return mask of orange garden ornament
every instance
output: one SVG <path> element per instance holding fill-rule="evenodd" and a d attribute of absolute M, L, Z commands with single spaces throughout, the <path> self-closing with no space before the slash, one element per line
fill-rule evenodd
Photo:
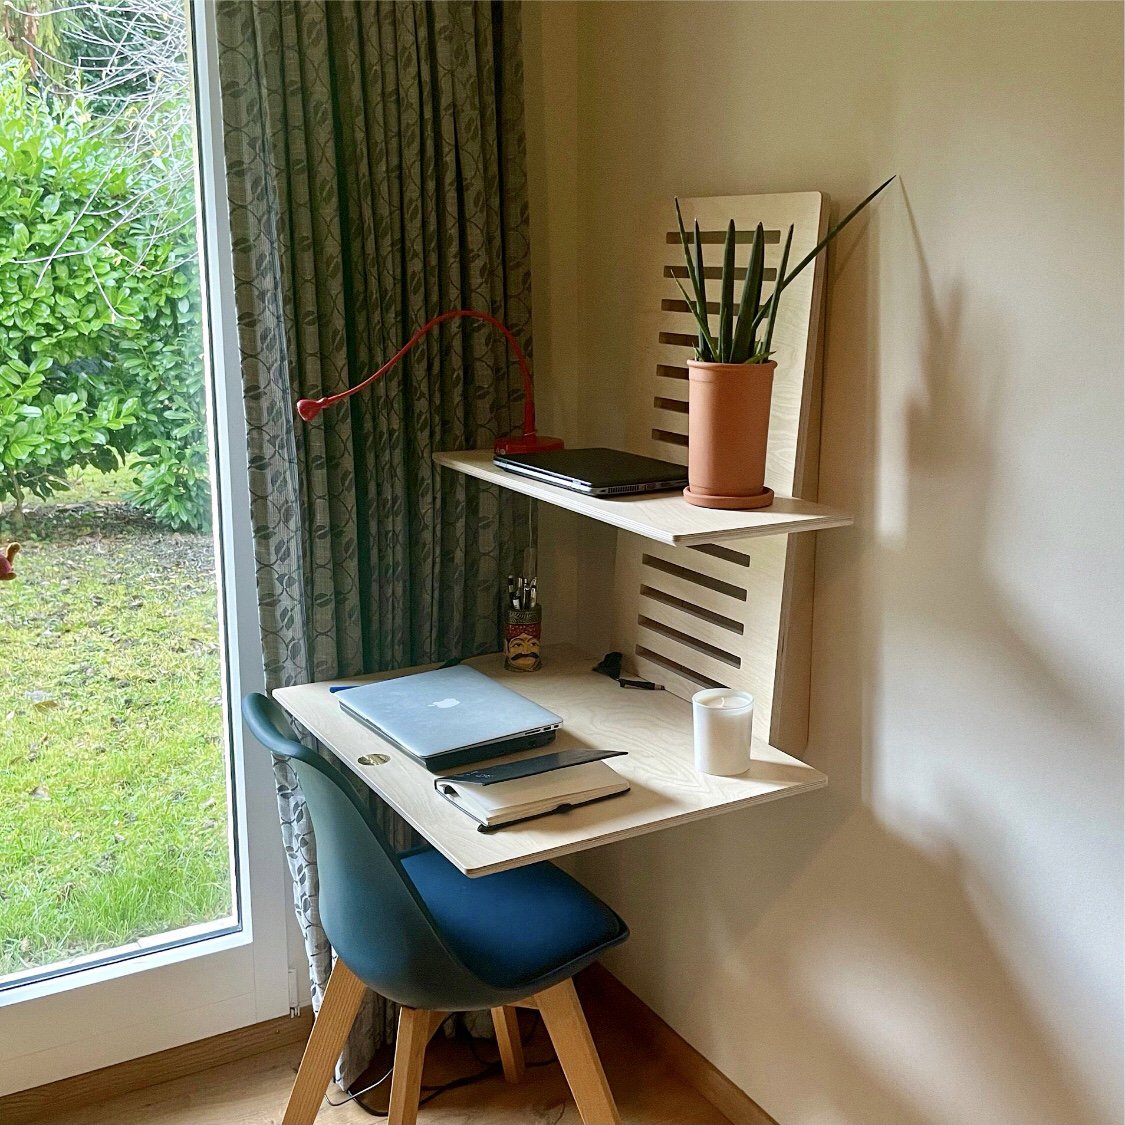
<path fill-rule="evenodd" d="M 14 560 L 21 548 L 19 543 L 12 543 L 8 545 L 5 553 L 0 555 L 0 581 L 14 580 L 17 576 L 14 567 Z"/>

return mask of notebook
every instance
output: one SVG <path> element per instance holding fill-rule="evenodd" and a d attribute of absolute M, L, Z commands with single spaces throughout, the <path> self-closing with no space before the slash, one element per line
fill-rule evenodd
<path fill-rule="evenodd" d="M 342 691 L 337 696 L 340 708 L 433 772 L 550 743 L 563 719 L 470 667 L 461 665 L 379 681 Z"/>
<path fill-rule="evenodd" d="M 480 831 L 489 831 L 507 825 L 536 818 L 621 794 L 629 790 L 629 783 L 605 762 L 598 760 L 494 783 L 484 784 L 453 778 L 435 779 L 435 787 L 440 794 L 478 823 Z"/>

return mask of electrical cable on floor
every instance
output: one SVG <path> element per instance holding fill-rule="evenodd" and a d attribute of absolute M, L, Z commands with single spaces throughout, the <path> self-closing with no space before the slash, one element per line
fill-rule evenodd
<path fill-rule="evenodd" d="M 501 1073 L 502 1069 L 498 1063 L 484 1069 L 474 1074 L 455 1079 L 436 1087 L 423 1087 L 423 1091 L 429 1091 L 426 1096 L 421 1098 L 419 1102 L 419 1107 L 424 1106 L 442 1094 L 450 1090 L 467 1086 L 474 1084 L 484 1079 Z"/>
<path fill-rule="evenodd" d="M 393 1073 L 393 1065 L 380 1079 L 366 1087 L 351 1094 L 346 1098 L 338 1102 L 334 1102 L 325 1094 L 324 1100 L 330 1106 L 334 1108 L 346 1105 L 381 1085 L 391 1077 Z"/>
<path fill-rule="evenodd" d="M 460 1077 L 436 1086 L 424 1086 L 420 1089 L 425 1096 L 419 1099 L 419 1107 L 424 1106 L 445 1092 L 474 1084 L 488 1077 L 502 1073 L 502 1065 L 499 1060 L 492 1062 L 480 1057 L 476 1038 L 470 1035 L 468 1040 L 470 1052 L 482 1069 L 473 1074 Z M 334 1108 L 348 1104 L 379 1086 L 393 1076 L 393 1065 L 379 1080 L 337 1102 L 333 1102 L 325 1095 L 325 1101 Z M 542 1016 L 536 1011 L 535 1021 L 526 1035 L 521 1035 L 521 1048 L 525 1048 L 537 1030 Z M 524 1062 L 527 1068 L 543 1067 L 557 1063 L 557 1055 L 548 1059 Z M 386 1118 L 388 1113 L 375 1111 L 360 1103 L 360 1107 L 373 1117 Z"/>
<path fill-rule="evenodd" d="M 483 1066 L 500 1066 L 500 1060 L 488 1060 L 481 1057 L 478 1048 L 479 1040 L 475 1037 L 470 1037 L 469 1048 L 476 1061 Z M 536 1032 L 541 1021 L 541 1014 L 536 1010 L 534 1020 L 529 1031 L 521 1037 L 521 1049 L 526 1049 Z M 552 1065 L 558 1061 L 557 1056 L 553 1054 L 550 1058 L 537 1061 L 529 1061 L 525 1059 L 525 1068 L 534 1068 Z"/>

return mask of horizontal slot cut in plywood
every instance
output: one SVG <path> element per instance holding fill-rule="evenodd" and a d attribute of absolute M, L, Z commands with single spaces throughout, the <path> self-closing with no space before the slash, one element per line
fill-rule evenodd
<path fill-rule="evenodd" d="M 685 264 L 678 266 L 665 266 L 664 277 L 688 280 L 689 275 Z M 704 279 L 709 280 L 721 280 L 723 273 L 721 265 L 711 266 L 704 265 Z M 764 271 L 763 276 L 765 281 L 772 281 L 776 279 L 777 271 L 775 267 L 767 267 Z M 736 266 L 733 272 L 735 280 L 740 281 L 746 277 L 747 268 Z"/>
<path fill-rule="evenodd" d="M 642 555 L 642 563 L 646 570 L 673 576 L 683 581 L 715 592 L 733 600 L 745 602 L 747 597 L 746 589 L 741 585 L 727 581 L 697 567 L 685 565 L 647 553 Z M 645 580 L 658 581 L 651 573 L 645 573 Z"/>
<path fill-rule="evenodd" d="M 660 343 L 668 344 L 690 348 L 695 346 L 696 336 L 690 333 L 668 332 L 661 332 L 658 338 Z"/>
<path fill-rule="evenodd" d="M 682 692 L 672 692 L 683 699 L 689 699 L 691 694 L 698 690 L 720 688 L 727 685 L 703 675 L 693 668 L 679 663 L 664 655 L 648 648 L 638 642 L 635 647 L 635 655 L 642 660 L 647 660 L 658 667 L 690 684 L 686 695 Z M 659 676 L 659 682 L 667 684 L 667 676 Z"/>
<path fill-rule="evenodd" d="M 700 245 L 724 246 L 727 234 L 726 229 L 700 230 Z M 755 229 L 736 230 L 735 239 L 736 245 L 750 247 L 754 237 Z M 781 243 L 781 229 L 763 229 L 764 243 L 768 245 Z M 681 239 L 679 231 L 666 231 L 665 240 L 667 245 L 681 247 Z M 689 246 L 694 245 L 694 229 L 686 229 L 686 240 Z"/>
<path fill-rule="evenodd" d="M 667 445 L 681 447 L 686 450 L 688 443 L 688 438 L 686 433 L 679 433 L 674 430 L 668 429 L 656 429 L 655 427 L 652 431 L 652 439 L 657 442 Z"/>
<path fill-rule="evenodd" d="M 650 585 L 642 585 L 640 592 L 642 597 L 659 602 L 687 617 L 695 617 L 728 630 L 741 636 L 744 632 L 744 627 L 741 622 L 698 604 L 698 602 L 682 598 Z"/>
<path fill-rule="evenodd" d="M 737 624 L 741 633 L 745 634 L 745 614 L 743 605 L 739 600 L 730 598 L 705 586 L 699 585 L 667 573 L 646 570 L 641 576 L 640 607 L 644 609 L 643 599 L 648 596 L 669 605 L 694 606 L 701 614 L 707 614 L 718 624 L 733 622 Z M 651 610 L 643 610 L 651 616 Z"/>
<path fill-rule="evenodd" d="M 689 549 L 727 562 L 731 562 L 744 567 L 748 567 L 752 564 L 750 556 L 736 550 L 712 544 L 702 544 L 693 546 Z"/>
<path fill-rule="evenodd" d="M 694 318 L 691 306 L 683 299 L 662 299 L 661 304 L 661 310 L 667 312 L 685 314 Z M 707 312 L 712 315 L 718 315 L 720 311 L 720 306 L 719 302 L 707 301 Z M 759 312 L 768 302 L 769 293 L 767 299 L 758 306 Z"/>
<path fill-rule="evenodd" d="M 737 654 L 701 638 L 698 630 L 688 632 L 691 627 L 690 623 L 684 623 L 688 628 L 678 628 L 669 622 L 673 617 L 674 607 L 668 607 L 662 616 L 665 620 L 659 620 L 643 615 L 638 615 L 638 626 L 660 634 L 679 645 L 694 649 L 706 658 L 724 663 L 735 669 L 741 667 L 741 659 Z"/>

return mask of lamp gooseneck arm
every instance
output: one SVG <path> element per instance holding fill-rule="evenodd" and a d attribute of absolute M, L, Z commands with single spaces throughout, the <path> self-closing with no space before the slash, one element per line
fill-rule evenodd
<path fill-rule="evenodd" d="M 341 392 L 315 399 L 301 398 L 296 405 L 297 414 L 306 422 L 312 421 L 325 407 L 333 405 L 363 390 L 395 367 L 416 344 L 431 330 L 444 322 L 461 318 L 474 319 L 488 323 L 502 333 L 515 356 L 522 376 L 524 392 L 523 419 L 523 438 L 536 439 L 536 427 L 533 391 L 529 363 L 515 336 L 507 326 L 490 314 L 474 310 L 461 309 L 444 312 L 425 323 L 397 353 L 381 367 L 360 383 Z"/>

